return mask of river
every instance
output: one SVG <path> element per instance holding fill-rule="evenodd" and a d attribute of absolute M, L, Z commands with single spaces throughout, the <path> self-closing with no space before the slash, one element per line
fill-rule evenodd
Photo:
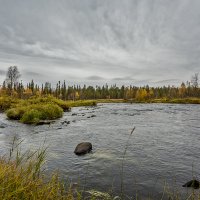
<path fill-rule="evenodd" d="M 47 147 L 47 158 L 46 167 L 47 173 L 58 169 L 62 178 L 71 182 L 77 182 L 87 190 L 91 189 L 95 189 L 106 192 L 112 190 L 114 194 L 119 194 L 121 190 L 121 183 L 123 179 L 124 194 L 130 196 L 134 196 L 137 192 L 141 196 L 147 197 L 150 194 L 160 198 L 166 182 L 170 188 L 175 188 L 184 194 L 188 192 L 187 188 L 182 188 L 182 184 L 192 179 L 193 176 L 198 178 L 200 174 L 200 105 L 159 104 L 100 104 L 96 107 L 84 107 L 72 108 L 72 112 L 66 112 L 63 117 L 52 124 L 39 126 L 25 125 L 15 121 L 7 120 L 5 114 L 0 114 L 0 151 L 1 155 L 8 153 L 15 135 L 19 141 L 23 140 L 21 147 L 23 151 L 29 149 L 37 149 L 43 145 Z M 93 152 L 83 156 L 76 156 L 73 152 L 77 144 L 83 141 L 88 141 L 92 143 L 93 147 Z M 123 178 L 121 176 L 123 154 L 126 148 L 127 148 L 124 160 L 123 171 Z M 128 141 L 129 136 L 134 126 L 136 128 Z"/>

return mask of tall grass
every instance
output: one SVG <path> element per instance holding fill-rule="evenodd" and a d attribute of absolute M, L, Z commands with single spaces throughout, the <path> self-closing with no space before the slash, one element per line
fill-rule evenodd
<path fill-rule="evenodd" d="M 12 148 L 10 152 L 10 156 L 7 160 L 4 156 L 0 158 L 0 199 L 3 200 L 37 200 L 74 200 L 72 190 L 70 187 L 66 187 L 60 179 L 57 173 L 53 173 L 47 177 L 45 173 L 41 170 L 45 160 L 46 154 L 46 149 L 42 149 L 37 151 L 31 152 L 29 151 L 22 154 L 18 149 Z"/>

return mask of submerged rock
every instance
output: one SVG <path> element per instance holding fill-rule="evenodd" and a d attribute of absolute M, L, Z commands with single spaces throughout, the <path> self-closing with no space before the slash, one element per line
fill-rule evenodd
<path fill-rule="evenodd" d="M 92 149 L 92 144 L 89 142 L 83 142 L 79 144 L 78 144 L 75 149 L 74 153 L 77 155 L 83 155 L 90 152 Z"/>
<path fill-rule="evenodd" d="M 64 124 L 70 124 L 70 121 L 65 121 L 61 122 L 62 126 Z"/>
<path fill-rule="evenodd" d="M 65 112 L 70 112 L 71 110 L 71 108 L 69 107 L 64 107 L 63 110 Z"/>
<path fill-rule="evenodd" d="M 0 125 L 0 128 L 7 128 L 3 125 Z"/>
<path fill-rule="evenodd" d="M 49 124 L 56 122 L 53 120 L 42 120 L 38 122 L 37 121 L 36 125 L 51 125 Z"/>
<path fill-rule="evenodd" d="M 88 118 L 92 118 L 97 116 L 95 115 L 91 115 L 91 116 L 86 117 Z"/>
<path fill-rule="evenodd" d="M 200 185 L 200 182 L 194 179 L 195 180 L 192 180 L 188 182 L 181 186 L 186 187 L 191 187 L 195 189 L 199 189 Z"/>

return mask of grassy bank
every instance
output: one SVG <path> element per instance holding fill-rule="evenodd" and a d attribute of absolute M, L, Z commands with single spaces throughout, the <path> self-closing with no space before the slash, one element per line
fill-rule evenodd
<path fill-rule="evenodd" d="M 18 120 L 21 122 L 28 124 L 37 124 L 41 122 L 43 120 L 53 120 L 62 117 L 64 111 L 70 111 L 71 107 L 86 106 L 95 106 L 96 102 L 92 100 L 69 101 L 65 101 L 49 96 L 48 97 L 38 98 L 39 97 L 34 97 L 27 99 L 16 99 L 9 97 L 0 97 L 0 110 L 4 112 L 6 112 L 7 116 L 9 119 Z"/>
<path fill-rule="evenodd" d="M 96 99 L 97 103 L 123 103 L 128 102 L 126 100 L 122 99 L 97 99 L 97 101 Z"/>
<path fill-rule="evenodd" d="M 172 99 L 166 98 L 150 99 L 125 99 L 127 100 L 123 99 L 97 99 L 96 102 L 99 103 L 166 103 L 183 104 L 200 104 L 200 98 L 194 98 L 190 97 L 192 98 L 173 98 L 175 99 L 171 98 Z"/>
<path fill-rule="evenodd" d="M 159 99 L 155 99 L 139 100 L 135 99 L 129 100 L 126 102 L 135 103 L 165 103 L 180 104 L 200 104 L 200 98 L 176 98 L 172 99 L 171 97 L 171 99 L 167 98 L 163 98 Z"/>

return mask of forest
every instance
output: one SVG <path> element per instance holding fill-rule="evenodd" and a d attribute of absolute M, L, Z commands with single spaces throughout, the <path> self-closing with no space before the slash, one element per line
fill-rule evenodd
<path fill-rule="evenodd" d="M 182 82 L 179 86 L 173 86 L 151 87 L 147 85 L 146 86 L 138 87 L 131 85 L 127 86 L 123 85 L 119 87 L 116 84 L 109 86 L 106 84 L 102 86 L 85 86 L 75 85 L 71 86 L 67 85 L 65 81 L 59 81 L 54 88 L 49 81 L 42 84 L 36 84 L 32 79 L 28 84 L 23 84 L 23 81 L 19 82 L 20 73 L 17 66 L 12 66 L 8 69 L 5 81 L 0 88 L 0 96 L 10 96 L 22 99 L 27 99 L 33 96 L 40 97 L 46 96 L 50 95 L 56 98 L 64 100 L 70 100 L 107 99 L 121 99 L 125 100 L 146 101 L 153 99 L 168 99 L 185 98 L 189 98 L 193 97 L 198 98 L 200 97 L 200 90 L 198 81 L 198 73 L 196 73 L 192 76 L 191 80 L 186 82 L 187 83 Z"/>

